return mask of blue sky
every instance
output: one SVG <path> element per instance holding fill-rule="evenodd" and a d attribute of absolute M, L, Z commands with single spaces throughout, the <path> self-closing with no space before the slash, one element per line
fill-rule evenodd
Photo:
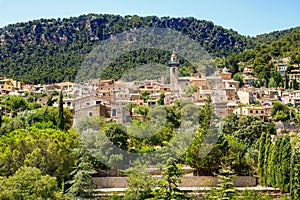
<path fill-rule="evenodd" d="M 81 14 L 96 13 L 101 13 L 127 15 L 133 15 L 135 14 L 143 16 L 151 15 L 177 17 L 186 17 L 190 16 L 211 21 L 226 28 L 231 28 L 244 35 L 254 36 L 258 34 L 300 26 L 300 11 L 299 13 L 300 4 L 300 0 L 208 0 L 204 1 L 200 0 L 46 0 L 0 0 L 0 28 L 8 24 L 18 22 L 25 22 L 31 20 L 43 18 L 52 18 L 78 16 Z"/>

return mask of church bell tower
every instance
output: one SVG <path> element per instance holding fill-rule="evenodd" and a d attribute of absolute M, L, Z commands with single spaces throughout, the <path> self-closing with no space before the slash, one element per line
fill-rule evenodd
<path fill-rule="evenodd" d="M 170 69 L 170 88 L 172 92 L 177 92 L 179 91 L 178 80 L 178 76 L 180 64 L 175 52 L 172 53 L 172 54 L 168 65 Z"/>

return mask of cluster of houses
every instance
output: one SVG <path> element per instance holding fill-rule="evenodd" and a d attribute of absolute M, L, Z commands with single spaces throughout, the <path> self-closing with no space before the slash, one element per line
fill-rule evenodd
<path fill-rule="evenodd" d="M 4 95 L 8 94 L 25 96 L 29 92 L 47 94 L 41 97 L 37 100 L 42 106 L 45 105 L 52 91 L 63 91 L 64 97 L 64 106 L 70 108 L 74 114 L 74 120 L 87 116 L 102 116 L 121 123 L 125 123 L 129 122 L 135 117 L 140 118 L 144 117 L 134 112 L 134 109 L 130 110 L 126 109 L 127 104 L 145 105 L 151 107 L 157 106 L 163 92 L 164 95 L 164 105 L 172 105 L 177 99 L 185 99 L 193 101 L 197 105 L 201 106 L 205 105 L 206 99 L 211 96 L 215 111 L 218 115 L 224 116 L 232 112 L 238 115 L 256 115 L 266 120 L 271 119 L 271 107 L 273 101 L 280 101 L 286 104 L 290 103 L 296 107 L 300 104 L 300 90 L 296 90 L 288 92 L 281 88 L 277 89 L 263 88 L 255 88 L 251 86 L 251 82 L 257 79 L 251 75 L 253 71 L 251 66 L 246 66 L 243 71 L 244 77 L 244 87 L 239 88 L 239 82 L 232 79 L 232 75 L 225 67 L 214 75 L 209 77 L 204 74 L 199 73 L 191 77 L 179 77 L 179 69 L 180 65 L 176 53 L 173 53 L 170 59 L 169 66 L 170 79 L 169 83 L 165 83 L 163 79 L 159 80 L 150 80 L 127 82 L 120 80 L 108 80 L 94 79 L 81 84 L 68 82 L 64 82 L 50 85 L 30 85 L 2 77 L 0 77 L 0 95 Z M 278 65 L 278 71 L 283 75 L 286 73 L 287 65 Z M 142 95 L 143 91 L 148 91 L 148 98 Z M 294 73 L 295 78 L 300 78 L 300 71 L 299 75 Z M 260 106 L 254 106 L 257 102 L 260 102 Z M 58 107 L 58 101 L 53 105 Z"/>

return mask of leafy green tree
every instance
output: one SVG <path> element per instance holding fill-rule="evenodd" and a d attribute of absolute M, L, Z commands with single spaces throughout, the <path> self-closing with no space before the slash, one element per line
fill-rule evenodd
<path fill-rule="evenodd" d="M 137 106 L 134 111 L 135 113 L 140 114 L 146 117 L 147 117 L 147 116 L 149 113 L 149 107 L 145 105 L 139 105 L 141 106 Z"/>
<path fill-rule="evenodd" d="M 62 194 L 58 187 L 58 185 L 55 177 L 52 177 L 48 175 L 43 175 L 40 169 L 32 167 L 22 167 L 17 170 L 15 174 L 7 178 L 0 178 L 0 198 L 9 200 L 22 199 L 45 199 L 64 200 L 71 199 L 67 196 Z"/>
<path fill-rule="evenodd" d="M 272 77 L 274 81 L 276 86 L 275 87 L 281 86 L 280 85 L 282 81 L 282 75 L 277 70 L 275 67 L 272 67 L 270 73 L 271 79 Z M 283 85 L 282 86 L 283 88 Z"/>
<path fill-rule="evenodd" d="M 284 111 L 280 110 L 278 110 L 275 115 L 274 117 L 274 121 L 280 121 L 284 122 L 288 120 L 288 116 L 285 112 L 284 114 Z"/>
<path fill-rule="evenodd" d="M 238 128 L 237 124 L 239 124 L 239 119 L 240 119 L 236 114 L 232 113 L 231 113 L 227 115 L 226 115 L 224 119 L 223 120 L 222 133 L 225 134 L 231 134 L 235 132 L 236 130 L 237 132 L 239 128 Z"/>
<path fill-rule="evenodd" d="M 227 151 L 225 156 L 222 158 L 220 159 L 225 160 L 226 160 L 231 169 L 240 173 L 246 174 L 246 173 L 250 174 L 252 170 L 251 169 L 251 165 L 248 163 L 247 162 L 245 155 L 247 151 L 248 146 L 247 144 L 242 142 L 237 138 L 231 135 L 225 135 L 223 136 L 226 142 L 227 147 Z"/>
<path fill-rule="evenodd" d="M 67 133 L 53 129 L 48 129 L 40 130 L 35 127 L 31 127 L 31 128 L 15 130 L 0 137 L 0 175 L 5 176 L 13 175 L 18 169 L 24 165 L 30 167 L 35 167 L 40 169 L 42 173 L 57 177 L 59 182 L 64 178 L 66 178 L 74 166 L 76 157 L 71 154 L 73 148 L 78 146 L 78 134 L 72 130 Z"/>
<path fill-rule="evenodd" d="M 266 125 L 264 124 L 262 119 L 257 116 L 251 115 L 247 116 L 241 116 L 239 119 L 238 126 L 238 130 L 232 133 L 235 137 L 248 144 L 249 145 L 253 144 L 254 142 L 260 138 L 262 132 L 267 131 Z"/>
<path fill-rule="evenodd" d="M 5 95 L 1 100 L 2 107 L 3 107 L 7 110 L 12 112 L 12 115 L 13 117 L 17 115 L 18 112 L 24 111 L 29 109 L 29 105 L 27 101 L 27 100 L 20 96 L 14 95 Z"/>
<path fill-rule="evenodd" d="M 274 117 L 276 115 L 277 111 L 282 111 L 289 117 L 290 110 L 288 106 L 279 102 L 280 101 L 274 101 L 272 104 L 271 115 Z"/>
<path fill-rule="evenodd" d="M 93 191 L 92 190 L 94 187 L 94 182 L 92 176 L 92 175 L 96 173 L 91 162 L 90 162 L 88 150 L 84 147 L 79 148 L 79 157 L 77 161 L 78 162 L 76 167 L 75 168 L 70 174 L 72 178 L 71 180 L 67 182 L 67 183 L 71 185 L 69 189 L 68 190 L 68 194 L 76 198 L 80 197 L 82 198 L 86 197 L 91 196 Z"/>
<path fill-rule="evenodd" d="M 164 105 L 165 94 L 163 92 L 162 94 L 161 92 L 160 97 L 158 101 L 158 105 Z"/>
<path fill-rule="evenodd" d="M 144 101 L 144 102 L 148 102 L 147 101 L 150 97 L 150 92 L 148 90 L 144 90 L 142 91 L 141 92 L 141 96 L 143 97 Z"/>
<path fill-rule="evenodd" d="M 113 123 L 109 123 L 104 126 L 103 129 L 104 132 L 111 142 L 112 142 L 117 146 L 125 150 L 129 149 L 128 148 L 127 140 L 129 139 L 128 135 L 125 129 L 126 128 L 121 125 L 122 124 L 118 124 L 114 122 Z"/>
<path fill-rule="evenodd" d="M 268 86 L 270 88 L 276 88 L 277 87 L 277 83 L 276 83 L 274 78 L 272 76 L 269 81 Z"/>
<path fill-rule="evenodd" d="M 233 75 L 233 80 L 240 82 L 239 83 L 239 87 L 242 87 L 244 83 L 243 80 L 243 78 L 242 74 L 237 73 Z"/>

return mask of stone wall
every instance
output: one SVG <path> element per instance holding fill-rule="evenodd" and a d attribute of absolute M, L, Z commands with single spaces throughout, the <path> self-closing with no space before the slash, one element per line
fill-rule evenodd
<path fill-rule="evenodd" d="M 186 177 L 182 177 L 182 182 L 178 185 L 181 187 L 205 187 L 216 186 L 217 184 L 217 179 L 216 177 L 208 176 L 184 176 Z M 126 188 L 127 186 L 127 177 L 95 177 L 94 179 L 96 184 L 98 188 Z M 249 176 L 240 176 L 234 179 L 234 185 L 237 187 L 253 187 L 257 186 L 257 177 Z M 161 177 L 154 177 L 156 180 L 161 179 Z"/>

